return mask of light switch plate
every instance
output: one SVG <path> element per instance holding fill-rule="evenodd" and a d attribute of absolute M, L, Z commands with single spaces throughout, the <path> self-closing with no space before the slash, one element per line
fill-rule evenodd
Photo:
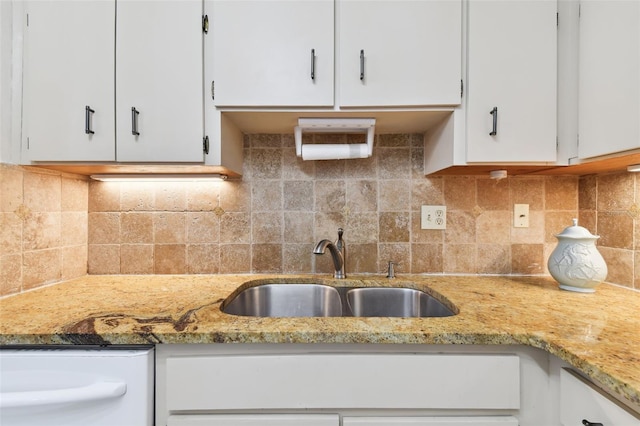
<path fill-rule="evenodd" d="M 421 229 L 446 229 L 446 206 L 423 205 L 421 209 Z"/>
<path fill-rule="evenodd" d="M 529 204 L 514 204 L 514 227 L 523 228 L 529 228 Z"/>

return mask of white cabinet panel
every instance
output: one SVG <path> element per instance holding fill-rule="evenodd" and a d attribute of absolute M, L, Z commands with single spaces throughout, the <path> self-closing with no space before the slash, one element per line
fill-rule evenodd
<path fill-rule="evenodd" d="M 296 409 L 351 408 L 408 409 L 518 409 L 520 405 L 519 358 L 514 355 L 441 355 L 406 354 L 312 354 L 308 355 L 272 355 L 172 357 L 166 360 L 167 370 L 166 395 L 168 411 L 193 410 Z"/>
<path fill-rule="evenodd" d="M 389 106 L 456 105 L 461 103 L 461 72 L 462 12 L 460 0 L 362 1 L 341 0 L 337 2 L 339 8 L 338 19 L 339 68 L 340 106 Z"/>
<path fill-rule="evenodd" d="M 206 6 L 212 17 L 213 47 L 206 50 L 214 71 L 207 82 L 214 81 L 215 105 L 219 107 L 258 106 L 334 106 L 335 85 L 339 86 L 339 106 L 412 106 L 460 104 L 462 25 L 462 0 L 363 1 L 341 0 L 308 0 L 303 1 L 271 0 L 208 0 Z M 334 58 L 338 55 L 340 60 L 334 65 Z M 334 53 L 334 37 L 338 50 Z M 334 84 L 334 74 L 340 78 Z"/>
<path fill-rule="evenodd" d="M 640 417 L 635 416 L 605 396 L 592 385 L 568 371 L 562 370 L 560 374 L 560 403 L 561 424 L 564 426 L 575 426 L 582 425 L 585 419 L 593 423 L 601 423 L 605 426 L 640 426 Z"/>
<path fill-rule="evenodd" d="M 468 417 L 345 417 L 343 420 L 343 426 L 518 426 L 518 421 L 515 417 L 509 416 L 498 417 L 480 416 Z"/>
<path fill-rule="evenodd" d="M 579 79 L 579 133 L 578 150 L 580 158 L 586 158 L 640 148 L 640 1 L 592 0 L 581 0 L 580 5 Z"/>
<path fill-rule="evenodd" d="M 340 423 L 338 414 L 257 414 L 253 415 L 245 414 L 235 414 L 233 415 L 178 415 L 170 416 L 167 421 L 167 426 L 339 426 Z"/>
<path fill-rule="evenodd" d="M 125 162 L 202 162 L 203 113 L 202 56 L 202 0 L 179 0 L 156 2 L 127 0 L 118 2 L 116 56 L 117 142 L 117 161 Z M 133 115 L 136 116 L 138 136 L 133 134 Z M 134 106 L 139 113 L 131 113 Z"/>
<path fill-rule="evenodd" d="M 468 19 L 468 58 L 467 151 L 466 162 L 554 162 L 556 158 L 556 131 L 557 27 L 556 22 L 557 4 L 555 0 L 494 1 L 470 0 Z M 497 107 L 497 120 L 494 136 L 493 116 L 490 112 Z"/>
<path fill-rule="evenodd" d="M 206 11 L 210 14 L 213 46 L 207 49 L 208 64 L 212 63 L 212 73 L 208 74 L 207 83 L 215 81 L 215 96 L 214 101 L 216 106 L 267 106 L 271 105 L 286 106 L 304 105 L 311 106 L 332 106 L 334 101 L 334 2 L 330 0 L 307 0 L 303 1 L 275 0 L 211 0 L 206 2 Z"/>
<path fill-rule="evenodd" d="M 28 147 L 28 156 L 30 161 L 111 161 L 115 159 L 114 81 L 113 77 L 114 61 L 114 42 L 115 2 L 98 0 L 89 2 L 67 1 L 30 1 L 25 5 L 28 24 L 25 30 L 24 85 L 24 132 Z M 87 114 L 86 106 L 94 111 Z"/>
<path fill-rule="evenodd" d="M 158 2 L 128 0 L 116 1 L 34 1 L 27 4 L 28 22 L 25 47 L 25 131 L 28 161 L 72 161 L 165 162 L 203 162 L 203 113 L 201 0 L 177 0 Z M 136 109 L 138 137 L 132 134 L 132 106 Z"/>
<path fill-rule="evenodd" d="M 338 67 L 341 106 L 458 105 L 461 99 L 460 89 L 462 68 L 462 2 L 458 0 L 447 0 L 355 1 L 343 0 L 338 2 L 339 7 L 338 22 L 338 39 L 340 60 Z"/>

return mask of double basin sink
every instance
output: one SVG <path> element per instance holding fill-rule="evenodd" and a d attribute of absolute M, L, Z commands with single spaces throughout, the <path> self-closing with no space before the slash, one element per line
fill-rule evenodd
<path fill-rule="evenodd" d="M 411 288 L 398 286 L 392 287 L 336 287 L 324 284 L 296 282 L 282 282 L 260 284 L 246 288 L 223 302 L 221 311 L 232 315 L 262 317 L 443 317 L 455 315 L 456 312 L 431 295 L 423 291 Z"/>

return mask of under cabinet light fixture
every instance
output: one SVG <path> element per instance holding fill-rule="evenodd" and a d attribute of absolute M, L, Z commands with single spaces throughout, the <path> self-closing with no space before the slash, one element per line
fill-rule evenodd
<path fill-rule="evenodd" d="M 490 171 L 490 178 L 498 181 L 499 180 L 506 178 L 508 174 L 507 170 L 494 170 Z"/>
<path fill-rule="evenodd" d="M 640 164 L 634 164 L 636 165 L 631 165 L 627 166 L 627 171 L 630 172 L 640 172 Z"/>
<path fill-rule="evenodd" d="M 221 182 L 227 180 L 227 175 L 217 173 L 209 174 L 137 174 L 101 174 L 91 175 L 90 177 L 95 180 L 107 182 L 178 182 L 202 182 L 206 181 Z"/>

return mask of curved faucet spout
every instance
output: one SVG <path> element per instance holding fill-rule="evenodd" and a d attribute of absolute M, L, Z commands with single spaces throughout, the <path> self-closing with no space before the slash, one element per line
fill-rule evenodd
<path fill-rule="evenodd" d="M 316 246 L 313 251 L 314 254 L 320 255 L 325 253 L 326 249 L 329 249 L 334 265 L 334 278 L 339 279 L 347 278 L 344 271 L 344 256 L 335 244 L 331 241 L 327 239 L 322 239 Z"/>

